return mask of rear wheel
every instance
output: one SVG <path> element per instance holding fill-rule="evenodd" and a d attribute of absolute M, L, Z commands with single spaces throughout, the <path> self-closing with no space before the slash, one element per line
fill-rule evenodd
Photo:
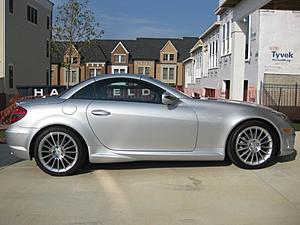
<path fill-rule="evenodd" d="M 77 134 L 65 128 L 61 127 L 53 127 L 45 130 L 40 133 L 37 138 L 34 144 L 34 155 L 37 165 L 45 172 L 51 175 L 56 176 L 63 176 L 70 175 L 76 172 L 82 165 L 86 157 L 86 152 L 85 147 L 80 139 Z"/>
<path fill-rule="evenodd" d="M 229 140 L 228 145 L 228 153 L 229 157 L 234 164 L 241 168 L 250 169 L 257 169 L 266 167 L 274 163 L 276 155 L 279 149 L 279 141 L 274 129 L 265 123 L 261 121 L 249 121 L 242 124 L 234 130 Z"/>

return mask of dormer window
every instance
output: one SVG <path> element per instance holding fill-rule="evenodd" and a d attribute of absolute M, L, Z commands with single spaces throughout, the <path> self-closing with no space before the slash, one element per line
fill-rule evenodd
<path fill-rule="evenodd" d="M 123 54 L 116 54 L 115 56 L 114 54 L 115 63 L 125 63 L 125 55 Z"/>
<path fill-rule="evenodd" d="M 67 64 L 77 64 L 78 62 L 78 58 L 77 57 L 73 57 L 69 58 L 68 56 L 67 60 Z"/>
<path fill-rule="evenodd" d="M 166 61 L 174 61 L 175 55 L 173 54 L 163 54 L 163 60 Z"/>

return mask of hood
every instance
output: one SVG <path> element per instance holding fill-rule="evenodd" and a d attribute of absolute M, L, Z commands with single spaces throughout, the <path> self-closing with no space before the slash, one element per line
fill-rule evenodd
<path fill-rule="evenodd" d="M 216 103 L 225 104 L 233 105 L 237 105 L 251 107 L 257 108 L 270 111 L 277 112 L 277 111 L 269 107 L 262 105 L 254 103 L 242 101 L 235 100 L 223 99 L 205 98 L 200 98 L 200 100 Z"/>

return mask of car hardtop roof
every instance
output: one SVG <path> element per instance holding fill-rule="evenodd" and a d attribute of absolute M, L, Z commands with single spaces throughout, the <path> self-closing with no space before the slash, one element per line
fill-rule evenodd
<path fill-rule="evenodd" d="M 91 78 L 80 83 L 66 92 L 60 96 L 60 98 L 67 99 L 69 98 L 75 93 L 82 88 L 92 83 L 99 81 L 108 79 L 127 78 L 141 80 L 147 81 L 165 90 L 179 98 L 189 98 L 186 95 L 177 91 L 166 84 L 150 76 L 139 74 L 105 74 L 107 75 L 103 75 L 96 77 Z"/>

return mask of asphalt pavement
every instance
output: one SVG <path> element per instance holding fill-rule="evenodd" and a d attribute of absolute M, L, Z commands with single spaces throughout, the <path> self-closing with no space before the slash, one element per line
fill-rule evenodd
<path fill-rule="evenodd" d="M 299 154 L 296 160 L 276 164 L 271 167 L 259 170 L 242 170 L 229 163 L 179 162 L 142 162 L 101 165 L 87 165 L 78 175 L 67 177 L 52 177 L 42 172 L 32 161 L 18 161 L 10 155 L 6 145 L 0 145 L 0 225 L 144 225 L 257 225 L 300 225 L 300 163 Z M 297 138 L 296 148 L 300 149 L 300 133 Z"/>

